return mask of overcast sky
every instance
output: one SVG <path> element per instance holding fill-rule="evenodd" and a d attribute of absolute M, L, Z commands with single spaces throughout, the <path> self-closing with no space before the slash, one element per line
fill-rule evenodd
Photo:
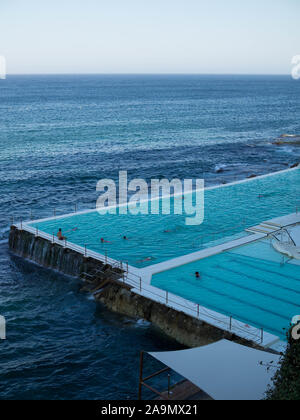
<path fill-rule="evenodd" d="M 8 73 L 225 73 L 288 74 L 291 70 L 292 56 L 300 54 L 300 0 L 48 0 L 0 0 L 0 55 L 6 56 Z"/>

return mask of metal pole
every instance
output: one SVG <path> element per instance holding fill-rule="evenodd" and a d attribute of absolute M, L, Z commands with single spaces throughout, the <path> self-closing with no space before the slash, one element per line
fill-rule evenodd
<path fill-rule="evenodd" d="M 67 240 L 65 238 L 65 249 L 67 246 Z"/>
<path fill-rule="evenodd" d="M 53 214 L 55 218 L 56 216 L 56 209 L 54 207 Z"/>
<path fill-rule="evenodd" d="M 166 293 L 166 304 L 168 304 L 168 298 L 169 294 L 168 296 L 168 290 Z"/>
<path fill-rule="evenodd" d="M 140 292 L 142 292 L 142 279 L 140 276 Z"/>
<path fill-rule="evenodd" d="M 77 213 L 77 204 L 75 202 L 75 213 Z"/>
<path fill-rule="evenodd" d="M 38 237 L 38 228 L 36 228 L 36 237 Z"/>
<path fill-rule="evenodd" d="M 87 257 L 87 245 L 85 245 L 85 257 Z"/>
<path fill-rule="evenodd" d="M 54 233 L 53 231 L 53 238 L 51 239 L 53 239 L 52 243 L 54 244 L 55 240 Z"/>
<path fill-rule="evenodd" d="M 106 265 L 108 260 L 107 251 L 105 251 L 105 252 L 105 263 Z"/>
<path fill-rule="evenodd" d="M 168 400 L 170 396 L 171 382 L 171 376 L 172 375 L 168 374 Z"/>
<path fill-rule="evenodd" d="M 198 303 L 197 308 L 197 316 L 199 319 L 200 313 L 200 306 Z"/>
<path fill-rule="evenodd" d="M 232 331 L 232 323 L 233 319 L 231 315 L 230 320 L 230 331 Z"/>
<path fill-rule="evenodd" d="M 21 220 L 21 232 L 23 230 L 23 226 L 22 217 Z"/>
<path fill-rule="evenodd" d="M 261 345 L 263 343 L 264 339 L 264 330 L 262 327 L 261 332 Z"/>
<path fill-rule="evenodd" d="M 144 353 L 142 350 L 140 353 L 140 368 L 139 383 L 139 387 L 138 400 L 141 401 L 142 399 L 142 391 L 143 375 L 143 371 L 144 357 Z"/>

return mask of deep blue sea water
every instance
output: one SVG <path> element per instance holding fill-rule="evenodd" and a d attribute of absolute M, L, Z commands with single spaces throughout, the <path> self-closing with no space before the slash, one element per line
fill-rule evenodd
<path fill-rule="evenodd" d="M 11 255 L 8 250 L 7 241 L 10 218 L 40 218 L 51 216 L 54 208 L 62 214 L 73 210 L 75 202 L 82 209 L 94 207 L 97 199 L 96 184 L 101 177 L 117 179 L 119 170 L 127 170 L 131 178 L 172 177 L 188 178 L 204 176 L 207 186 L 283 169 L 300 159 L 300 148 L 290 146 L 276 147 L 271 142 L 283 133 L 300 134 L 300 84 L 288 77 L 246 76 L 12 76 L 0 82 L 0 313 L 8 319 L 8 340 L 0 343 L 0 399 L 85 398 L 97 399 L 136 398 L 139 350 L 176 350 L 181 347 L 152 327 L 111 313 L 91 300 L 89 296 L 80 294 L 78 281 L 45 270 Z M 220 166 L 225 172 L 218 173 Z"/>

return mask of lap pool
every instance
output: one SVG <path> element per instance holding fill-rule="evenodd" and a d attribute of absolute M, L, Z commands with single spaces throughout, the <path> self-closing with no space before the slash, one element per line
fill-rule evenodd
<path fill-rule="evenodd" d="M 264 240 L 247 245 L 198 261 L 154 275 L 151 284 L 156 287 L 170 292 L 215 311 L 232 317 L 247 324 L 260 328 L 283 339 L 293 317 L 300 314 L 300 266 L 289 263 L 282 256 L 273 249 L 270 240 Z M 201 279 L 195 278 L 195 272 L 201 273 Z"/>
<path fill-rule="evenodd" d="M 203 249 L 223 241 L 227 238 L 236 238 L 248 234 L 243 230 L 263 221 L 295 212 L 296 207 L 300 204 L 300 168 L 299 168 L 244 182 L 215 188 L 210 188 L 205 191 L 205 218 L 203 224 L 199 226 L 185 226 L 185 215 L 115 215 L 107 214 L 102 216 L 94 211 L 43 221 L 33 222 L 28 225 L 51 235 L 56 233 L 61 227 L 70 242 L 102 254 L 106 253 L 111 258 L 128 263 L 138 268 L 142 268 Z M 101 243 L 101 238 L 105 239 L 109 243 Z M 123 236 L 127 236 L 129 240 L 124 240 Z"/>

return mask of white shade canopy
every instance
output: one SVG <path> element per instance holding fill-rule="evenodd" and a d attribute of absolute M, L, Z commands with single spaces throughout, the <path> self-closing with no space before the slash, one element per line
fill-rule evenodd
<path fill-rule="evenodd" d="M 222 340 L 213 344 L 193 349 L 172 352 L 154 353 L 148 353 L 153 357 L 166 365 L 204 391 L 215 400 L 259 400 L 263 399 L 268 387 L 271 383 L 280 359 L 280 356 L 266 352 L 257 350 L 225 340 Z M 276 367 L 268 370 L 270 364 Z"/>

